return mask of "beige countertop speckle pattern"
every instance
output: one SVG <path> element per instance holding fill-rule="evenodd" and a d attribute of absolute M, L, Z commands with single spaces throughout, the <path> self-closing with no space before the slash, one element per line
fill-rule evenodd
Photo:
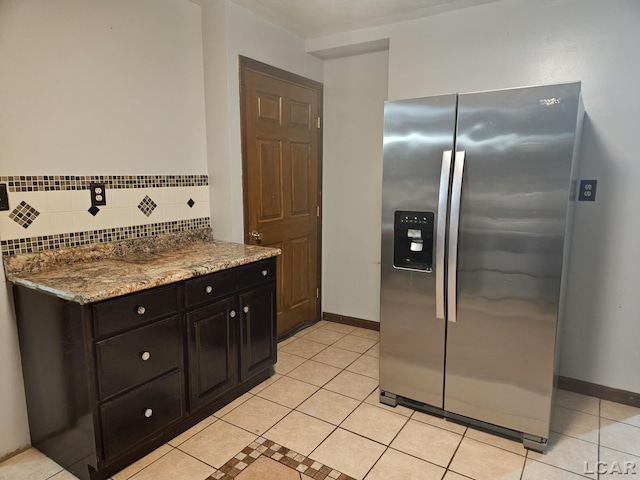
<path fill-rule="evenodd" d="M 281 253 L 277 249 L 218 241 L 205 234 L 195 238 L 191 235 L 183 241 L 177 240 L 180 234 L 167 234 L 172 240 L 158 246 L 149 243 L 148 239 L 144 240 L 144 248 L 139 248 L 135 241 L 128 241 L 125 246 L 115 244 L 104 246 L 104 255 L 100 255 L 100 247 L 69 249 L 65 252 L 32 254 L 27 258 L 5 259 L 5 273 L 9 282 L 82 304 L 91 303 L 199 276 L 269 258 Z M 77 255 L 75 259 L 73 249 Z"/>

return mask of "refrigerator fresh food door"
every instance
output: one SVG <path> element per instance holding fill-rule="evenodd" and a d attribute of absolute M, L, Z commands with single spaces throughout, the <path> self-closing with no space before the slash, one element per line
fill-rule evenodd
<path fill-rule="evenodd" d="M 535 436 L 548 439 L 554 371 L 554 356 L 565 239 L 570 192 L 573 149 L 580 104 L 580 83 L 459 95 L 455 160 L 464 151 L 464 168 L 455 168 L 452 183 L 461 182 L 460 211 L 454 211 L 452 198 L 451 220 L 459 215 L 457 257 L 448 259 L 449 268 L 456 269 L 457 285 L 450 285 L 448 311 L 453 322 L 448 322 L 444 409 L 448 411 Z"/>
<path fill-rule="evenodd" d="M 456 95 L 385 102 L 382 211 L 381 302 L 380 387 L 382 391 L 412 399 L 441 408 L 443 399 L 445 331 L 444 308 L 444 258 L 448 189 L 455 124 Z"/>

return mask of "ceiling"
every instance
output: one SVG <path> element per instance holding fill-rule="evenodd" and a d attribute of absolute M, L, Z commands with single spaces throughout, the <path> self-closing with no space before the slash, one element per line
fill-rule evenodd
<path fill-rule="evenodd" d="M 338 32 L 381 25 L 433 15 L 447 11 L 493 2 L 498 0 L 230 0 L 236 4 L 248 9 L 260 16 L 305 38 L 320 36 Z M 191 0 L 201 4 L 204 0 Z"/>

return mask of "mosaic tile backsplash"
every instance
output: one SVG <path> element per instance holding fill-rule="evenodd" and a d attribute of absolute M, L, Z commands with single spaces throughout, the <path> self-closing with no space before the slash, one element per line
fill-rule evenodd
<path fill-rule="evenodd" d="M 0 176 L 0 182 L 8 184 L 9 210 L 0 212 L 0 237 L 3 256 L 146 236 L 210 226 L 209 189 L 208 175 L 68 176 Z M 92 206 L 89 187 L 91 183 L 105 183 L 107 204 L 99 207 Z"/>
<path fill-rule="evenodd" d="M 89 188 L 90 183 L 105 183 L 107 188 L 115 189 L 130 188 L 169 187 L 204 186 L 208 185 L 208 175 L 165 175 L 111 176 L 50 176 L 0 176 L 0 183 L 7 183 L 10 192 L 46 191 L 59 190 L 80 190 Z"/>
<path fill-rule="evenodd" d="M 13 220 L 25 229 L 28 228 L 39 214 L 40 213 L 24 201 L 23 201 L 9 214 L 9 218 Z"/>

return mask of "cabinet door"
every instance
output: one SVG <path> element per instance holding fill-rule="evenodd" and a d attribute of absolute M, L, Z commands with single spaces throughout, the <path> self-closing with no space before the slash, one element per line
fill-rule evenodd
<path fill-rule="evenodd" d="M 234 297 L 228 297 L 189 313 L 186 315 L 189 332 L 189 346 L 188 350 L 189 366 L 190 411 L 194 410 L 213 401 L 235 386 L 237 379 L 237 355 L 235 325 L 239 318 Z"/>
<path fill-rule="evenodd" d="M 259 373 L 275 363 L 277 358 L 276 337 L 276 293 L 275 282 L 270 282 L 263 286 L 239 295 L 239 303 L 241 318 L 241 324 L 240 361 L 241 361 L 240 380 L 244 381 L 254 375 Z"/>

